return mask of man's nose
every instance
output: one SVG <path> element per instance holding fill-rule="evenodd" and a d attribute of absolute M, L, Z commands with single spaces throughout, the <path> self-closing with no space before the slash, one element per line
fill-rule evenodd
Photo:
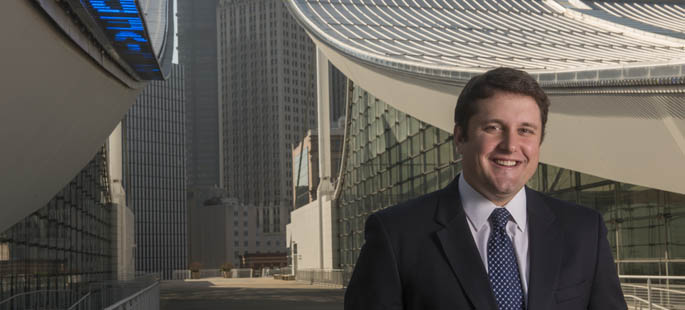
<path fill-rule="evenodd" d="M 508 153 L 512 153 L 516 152 L 518 140 L 519 137 L 517 135 L 515 131 L 506 130 L 502 135 L 502 138 L 499 145 L 498 145 L 501 150 L 506 152 Z"/>

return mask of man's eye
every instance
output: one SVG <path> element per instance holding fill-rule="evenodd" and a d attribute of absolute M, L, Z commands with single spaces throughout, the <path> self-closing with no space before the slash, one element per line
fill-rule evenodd
<path fill-rule="evenodd" d="M 519 131 L 521 134 L 525 134 L 527 135 L 536 133 L 534 131 L 534 130 L 527 128 L 523 128 L 519 129 Z"/>
<path fill-rule="evenodd" d="M 499 127 L 494 125 L 487 125 L 489 126 L 485 126 L 484 129 L 487 132 L 491 132 L 499 130 Z"/>

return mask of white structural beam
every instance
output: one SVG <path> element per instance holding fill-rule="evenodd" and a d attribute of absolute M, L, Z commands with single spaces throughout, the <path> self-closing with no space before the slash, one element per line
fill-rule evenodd
<path fill-rule="evenodd" d="M 110 190 L 112 194 L 112 198 L 113 234 L 115 237 L 115 241 L 113 245 L 113 250 L 116 254 L 116 259 L 113 263 L 113 270 L 116 270 L 117 279 L 122 280 L 131 280 L 135 274 L 134 255 L 134 247 L 135 243 L 134 234 L 134 216 L 132 211 L 127 205 L 126 193 L 122 181 L 124 174 L 124 167 L 123 127 L 120 122 L 108 138 L 107 148 L 109 179 Z"/>
<path fill-rule="evenodd" d="M 106 141 L 109 135 L 133 103 L 139 90 L 129 88 L 105 71 L 78 47 L 37 8 L 32 1 L 0 1 L 0 17 L 8 26 L 0 30 L 1 37 L 8 43 L 3 44 L 0 65 L 3 73 L 0 77 L 0 142 L 0 198 L 2 205 L 0 216 L 0 232 L 43 206 L 83 168 Z"/>
<path fill-rule="evenodd" d="M 546 136 L 541 152 L 541 162 L 617 181 L 685 194 L 685 182 L 681 181 L 685 173 L 685 118 L 685 94 L 666 94 L 625 95 L 617 94 L 593 95 L 584 94 L 550 96 L 551 105 Z M 341 71 L 355 83 L 395 108 L 427 123 L 451 133 L 454 124 L 453 113 L 460 87 L 407 75 L 385 68 L 370 65 L 348 57 L 324 44 L 314 36 L 310 35 L 319 50 Z"/>
<path fill-rule="evenodd" d="M 330 145 L 331 141 L 330 136 L 330 85 L 329 81 L 330 73 L 330 66 L 328 58 L 318 47 L 316 51 L 317 65 L 317 91 L 318 131 L 319 181 L 319 185 L 317 191 L 318 217 L 319 247 L 319 268 L 323 269 L 325 264 L 324 259 L 324 216 L 325 202 L 328 201 L 330 209 L 330 200 L 334 190 L 331 181 L 331 158 Z"/>
<path fill-rule="evenodd" d="M 318 117 L 317 121 L 318 127 L 318 143 L 319 165 L 319 190 L 325 193 L 331 193 L 333 189 L 331 182 L 331 177 L 330 128 L 330 85 L 329 81 L 330 73 L 330 66 L 328 58 L 318 47 L 316 52 L 317 62 L 317 107 Z"/>

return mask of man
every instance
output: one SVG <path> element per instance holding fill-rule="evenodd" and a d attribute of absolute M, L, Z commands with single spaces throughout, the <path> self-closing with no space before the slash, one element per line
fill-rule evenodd
<path fill-rule="evenodd" d="M 593 210 L 546 196 L 525 187 L 537 168 L 539 149 L 544 136 L 549 100 L 535 80 L 525 72 L 507 68 L 497 68 L 471 79 L 460 94 L 455 111 L 454 141 L 462 160 L 463 172 L 446 188 L 370 215 L 365 226 L 365 241 L 345 295 L 345 310 L 385 309 L 527 309 L 531 310 L 566 309 L 626 309 L 606 235 L 607 231 L 600 214 Z"/>

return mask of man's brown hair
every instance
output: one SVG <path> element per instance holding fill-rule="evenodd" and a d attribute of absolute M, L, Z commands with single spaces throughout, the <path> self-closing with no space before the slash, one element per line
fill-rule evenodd
<path fill-rule="evenodd" d="M 454 117 L 455 121 L 455 125 L 461 127 L 462 139 L 466 142 L 468 135 L 468 123 L 471 117 L 477 113 L 477 101 L 489 98 L 493 96 L 498 92 L 513 93 L 532 97 L 536 102 L 540 110 L 540 115 L 542 124 L 541 133 L 541 143 L 544 138 L 545 129 L 550 102 L 547 96 L 534 78 L 527 73 L 523 71 L 511 68 L 500 67 L 476 76 L 470 79 L 463 89 L 458 98 Z"/>

